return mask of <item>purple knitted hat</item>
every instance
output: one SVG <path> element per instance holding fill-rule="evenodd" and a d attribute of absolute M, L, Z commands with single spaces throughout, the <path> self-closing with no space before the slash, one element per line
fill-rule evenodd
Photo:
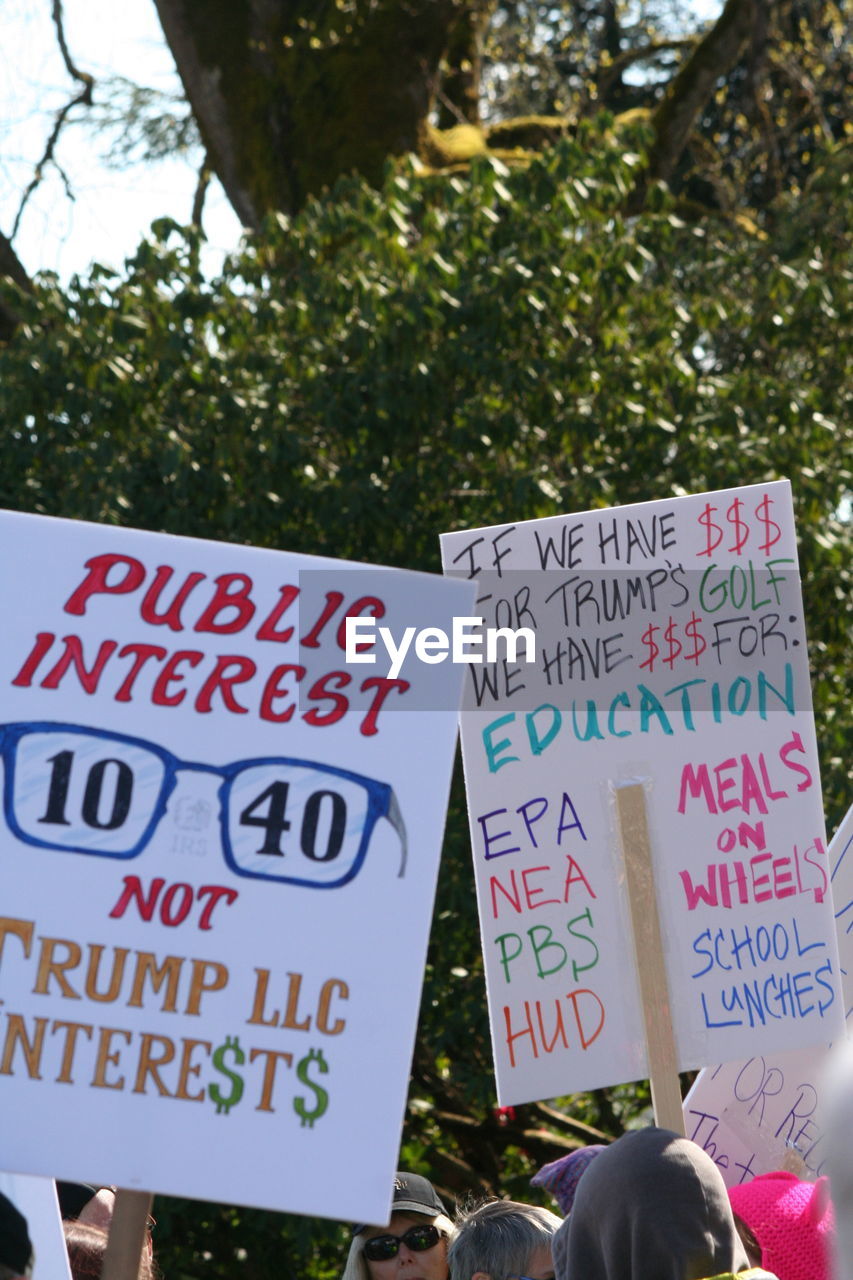
<path fill-rule="evenodd" d="M 564 1218 L 570 1213 L 579 1180 L 584 1171 L 597 1154 L 605 1149 L 603 1145 L 593 1144 L 573 1151 L 557 1160 L 543 1166 L 531 1179 L 531 1185 L 544 1188 L 550 1192 L 557 1202 Z"/>

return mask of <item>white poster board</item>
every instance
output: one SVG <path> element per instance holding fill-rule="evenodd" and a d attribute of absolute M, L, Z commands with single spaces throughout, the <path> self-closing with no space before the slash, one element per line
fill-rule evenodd
<path fill-rule="evenodd" d="M 72 1280 L 61 1220 L 55 1182 L 51 1179 L 0 1172 L 0 1193 L 4 1194 L 26 1219 L 28 1232 L 33 1248 L 33 1264 L 30 1280 Z"/>
<path fill-rule="evenodd" d="M 746 1060 L 705 1068 L 700 1073 L 684 1101 L 685 1132 L 711 1155 L 721 1170 L 727 1185 L 735 1185 L 763 1173 L 784 1167 L 793 1155 L 803 1166 L 794 1169 L 800 1176 L 817 1177 L 824 1171 L 824 1133 L 821 1120 L 821 1083 L 826 1070 L 828 1046 L 824 1044 L 795 1051 L 760 1055 Z M 849 1034 L 853 1009 L 853 811 L 851 807 L 829 848 L 842 985 Z"/>
<path fill-rule="evenodd" d="M 614 834 L 613 787 L 639 778 L 645 787 L 679 1070 L 775 1048 L 801 1046 L 831 1039 L 843 1025 L 790 486 L 777 483 L 443 535 L 444 572 L 478 579 L 477 606 L 487 625 L 530 631 L 535 653 L 472 667 L 462 718 L 462 741 L 499 1099 L 504 1106 L 643 1077 L 648 1071 L 629 920 Z"/>
<path fill-rule="evenodd" d="M 405 1103 L 454 748 L 460 670 L 416 665 L 404 680 L 344 662 L 344 614 L 381 616 L 396 629 L 413 622 L 442 624 L 470 607 L 471 587 L 434 577 L 202 541 L 3 512 L 0 516 L 0 591 L 4 604 L 0 649 L 4 818 L 0 835 L 0 1079 L 4 1164 L 16 1171 L 359 1221 L 387 1221 Z"/>

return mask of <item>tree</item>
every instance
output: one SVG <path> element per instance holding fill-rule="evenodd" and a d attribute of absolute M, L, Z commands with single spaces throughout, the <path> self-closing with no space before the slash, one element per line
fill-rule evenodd
<path fill-rule="evenodd" d="M 845 803 L 845 617 L 851 559 L 843 506 L 849 495 L 851 146 L 827 151 L 800 196 L 783 198 L 766 233 L 727 220 L 687 224 L 660 186 L 639 218 L 623 211 L 649 138 L 642 125 L 627 133 L 605 116 L 516 170 L 483 156 L 463 175 L 422 175 L 410 164 L 390 168 L 380 191 L 350 177 L 292 219 L 273 216 L 219 280 L 206 282 L 197 269 L 198 234 L 163 221 L 119 277 L 105 273 L 15 296 L 21 329 L 0 354 L 0 503 L 10 507 L 436 570 L 439 530 L 788 476 L 794 480 L 829 824 L 838 821 Z M 403 1162 L 428 1171 L 448 1194 L 490 1190 L 526 1197 L 531 1169 L 558 1150 L 617 1129 L 648 1100 L 633 1086 L 497 1113 L 495 1107 L 462 792 L 457 783 L 449 823 L 404 1136 Z M 324 1278 L 339 1267 L 342 1234 L 332 1227 L 218 1207 L 164 1203 L 159 1245 L 169 1276 L 270 1276 L 282 1267 Z"/>
<path fill-rule="evenodd" d="M 213 162 L 244 205 L 255 234 L 215 281 L 199 271 L 199 231 L 160 221 L 120 275 L 98 269 L 64 287 L 20 273 L 3 291 L 11 338 L 0 350 L 0 502 L 7 507 L 437 570 L 439 531 L 788 476 L 794 480 L 829 827 L 845 807 L 845 604 L 849 591 L 851 236 L 851 144 L 845 141 L 840 91 L 846 55 L 829 5 L 728 5 L 703 40 L 681 44 L 658 8 L 634 7 L 659 21 L 648 30 L 616 4 L 512 5 L 410 4 L 412 22 L 436 21 L 419 60 L 400 48 L 397 137 L 377 105 L 360 113 L 373 127 L 373 150 L 359 151 L 360 115 L 340 100 L 349 53 L 395 50 L 391 0 L 305 6 L 159 3 Z M 648 1102 L 643 1086 L 495 1112 L 464 807 L 458 779 L 450 813 L 401 1160 L 432 1175 L 447 1194 L 494 1190 L 526 1198 L 533 1165 L 578 1142 L 615 1131 Z M 338 1272 L 343 1232 L 287 1217 L 168 1201 L 157 1209 L 161 1257 L 170 1280 L 297 1271 L 322 1279 Z M 812 16 L 811 45 L 786 48 L 743 28 L 744 17 Z M 760 105 L 766 67 L 774 66 L 783 109 L 769 131 Z M 667 59 L 709 57 L 701 93 L 691 71 L 677 86 Z M 543 72 L 510 83 L 514 53 Z M 764 161 L 785 129 L 788 142 L 773 173 Z M 256 43 L 268 8 L 285 24 Z M 813 98 L 796 88 L 806 54 Z M 635 84 L 631 66 L 663 69 Z M 200 13 L 213 14 L 207 38 L 197 25 Z M 249 121 L 238 119 L 241 83 Z"/>

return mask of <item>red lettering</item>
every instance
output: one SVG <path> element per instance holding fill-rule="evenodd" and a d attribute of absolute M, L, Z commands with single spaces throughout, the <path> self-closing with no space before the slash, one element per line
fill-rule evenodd
<path fill-rule="evenodd" d="M 582 1047 L 585 1050 L 595 1041 L 603 1028 L 605 1021 L 605 1008 L 599 997 L 591 989 L 578 989 L 567 994 L 567 997 L 572 1003 L 576 1024 Z M 581 996 L 591 997 L 598 1007 L 598 1022 L 594 1030 L 590 1034 L 584 1023 L 578 1001 Z"/>
<path fill-rule="evenodd" d="M 744 754 L 741 756 L 742 772 L 742 792 L 740 805 L 746 814 L 750 813 L 753 802 L 760 813 L 767 814 L 768 807 L 752 763 L 748 755 Z M 766 771 L 763 755 L 759 754 L 759 763 L 766 783 L 767 781 Z M 769 799 L 778 799 L 779 795 L 769 792 Z M 788 793 L 779 793 L 783 796 Z"/>
<path fill-rule="evenodd" d="M 291 638 L 295 629 L 291 626 L 280 632 L 275 630 L 275 626 L 299 595 L 299 588 L 291 585 L 287 585 L 279 588 L 281 598 L 270 614 L 261 625 L 256 634 L 256 639 L 287 643 Z"/>
<path fill-rule="evenodd" d="M 799 793 L 811 787 L 813 780 L 811 772 L 801 762 L 793 761 L 789 758 L 793 751 L 805 753 L 805 747 L 799 733 L 794 731 L 790 740 L 783 745 L 779 752 L 780 758 L 785 767 L 803 775 L 805 780 L 798 783 L 797 788 Z"/>
<path fill-rule="evenodd" d="M 339 625 L 336 638 L 338 646 L 342 651 L 346 649 L 346 621 L 347 617 L 371 616 L 380 620 L 385 616 L 386 608 L 383 602 L 376 597 L 366 596 L 354 602 L 346 612 Z M 372 642 L 365 641 L 356 646 L 356 651 L 361 652 L 372 647 Z"/>
<path fill-rule="evenodd" d="M 386 699 L 392 690 L 396 689 L 403 695 L 410 687 L 410 683 L 402 679 L 391 679 L 387 677 L 369 677 L 363 681 L 360 687 L 360 692 L 366 692 L 371 689 L 377 689 L 371 704 L 360 725 L 360 733 L 365 736 L 374 736 L 378 731 L 378 717 Z"/>
<path fill-rule="evenodd" d="M 203 714 L 212 711 L 212 699 L 215 692 L 219 689 L 224 705 L 229 711 L 240 714 L 248 714 L 248 709 L 237 702 L 233 692 L 233 685 L 246 682 L 256 675 L 256 664 L 249 658 L 235 655 L 219 655 L 213 672 L 206 680 L 195 701 L 195 709 Z M 227 674 L 230 668 L 235 668 L 233 674 Z"/>
<path fill-rule="evenodd" d="M 495 874 L 490 877 L 490 887 L 493 918 L 497 919 L 499 914 L 497 896 L 497 890 L 503 895 L 517 913 L 522 911 L 520 895 L 517 885 L 515 868 L 510 873 L 511 892 L 505 886 Z"/>
<path fill-rule="evenodd" d="M 36 643 L 24 663 L 22 667 L 12 682 L 13 686 L 24 687 L 30 687 L 32 678 L 42 659 L 52 646 L 55 637 L 55 633 L 39 632 L 36 637 Z"/>
<path fill-rule="evenodd" d="M 724 812 L 740 806 L 738 799 L 728 800 L 724 799 L 725 793 L 736 786 L 734 778 L 721 778 L 722 771 L 736 768 L 736 762 L 735 758 L 729 758 L 713 769 L 716 777 L 716 789 L 719 808 Z"/>
<path fill-rule="evenodd" d="M 162 923 L 168 927 L 174 927 L 182 923 L 189 913 L 193 902 L 194 894 L 191 886 L 187 883 L 179 882 L 171 884 L 164 897 L 161 905 L 160 916 Z M 174 901 L 179 894 L 181 900 L 173 914 L 172 908 Z"/>
<path fill-rule="evenodd" d="M 305 722 L 314 726 L 322 727 L 336 723 L 345 715 L 349 706 L 349 699 L 343 695 L 329 690 L 326 685 L 333 681 L 337 688 L 344 688 L 351 683 L 351 677 L 348 673 L 339 671 L 329 673 L 314 682 L 308 694 L 308 699 L 312 701 L 331 701 L 333 705 L 330 711 L 323 713 L 312 707 L 304 716 Z"/>
<path fill-rule="evenodd" d="M 563 901 L 568 903 L 571 895 L 571 888 L 573 884 L 578 882 L 582 883 L 591 897 L 595 899 L 596 895 L 592 889 L 580 866 L 571 855 L 566 855 L 568 864 L 566 878 L 564 886 L 564 894 Z"/>
<path fill-rule="evenodd" d="M 174 693 L 169 694 L 168 687 L 171 683 L 183 682 L 185 675 L 177 671 L 178 664 L 185 661 L 193 667 L 197 666 L 204 658 L 204 654 L 200 651 L 178 650 L 168 658 L 163 669 L 158 676 L 152 691 L 152 701 L 155 705 L 170 706 L 180 705 L 186 695 L 186 690 L 182 689 Z"/>
<path fill-rule="evenodd" d="M 524 887 L 527 907 L 531 910 L 550 904 L 558 904 L 560 900 L 556 898 L 551 898 L 539 900 L 546 890 L 538 886 L 531 886 L 528 882 L 529 878 L 541 872 L 547 872 L 551 870 L 550 866 L 529 867 L 522 871 L 522 880 Z"/>
<path fill-rule="evenodd" d="M 166 657 L 167 650 L 159 646 L 139 643 L 126 645 L 119 651 L 118 658 L 135 654 L 135 659 L 131 668 L 115 695 L 115 700 L 124 702 L 131 701 L 131 692 L 136 679 L 143 667 L 150 658 L 154 657 L 161 661 Z"/>
<path fill-rule="evenodd" d="M 242 630 L 248 625 L 255 613 L 255 607 L 251 600 L 250 595 L 253 585 L 250 577 L 242 573 L 231 573 L 221 575 L 215 579 L 216 593 L 193 629 L 198 632 L 210 632 L 218 634 L 233 634 Z M 219 615 L 233 610 L 235 614 L 230 621 L 218 621 Z"/>
<path fill-rule="evenodd" d="M 260 704 L 260 715 L 263 719 L 281 723 L 287 722 L 292 718 L 296 704 L 292 702 L 280 712 L 274 711 L 274 702 L 278 699 L 289 697 L 292 691 L 282 687 L 283 682 L 288 673 L 293 673 L 297 683 L 303 679 L 306 673 L 306 668 L 298 664 L 281 664 L 274 668 L 265 685 Z"/>
<path fill-rule="evenodd" d="M 326 592 L 326 604 L 319 618 L 312 629 L 300 640 L 300 644 L 306 647 L 315 648 L 319 647 L 319 638 L 325 626 L 344 600 L 343 594 L 337 591 Z"/>
<path fill-rule="evenodd" d="M 190 573 L 170 604 L 162 614 L 156 614 L 156 607 L 163 589 L 173 576 L 174 570 L 168 566 L 159 566 L 156 571 L 154 580 L 144 596 L 140 610 L 143 620 L 152 625 L 167 625 L 172 631 L 180 631 L 184 629 L 180 614 L 184 603 L 189 595 L 199 583 L 205 579 L 205 574 L 198 572 Z"/>
<path fill-rule="evenodd" d="M 96 594 L 122 594 L 132 592 L 140 586 L 145 577 L 145 569 L 141 562 L 134 558 L 118 554 L 104 554 L 92 558 L 86 562 L 85 566 L 89 571 L 86 577 L 68 599 L 63 607 L 65 611 L 73 614 L 84 615 L 89 598 Z M 111 569 L 122 564 L 126 571 L 119 581 L 110 586 L 107 581 Z"/>
<path fill-rule="evenodd" d="M 165 879 L 160 877 L 154 879 L 145 898 L 140 878 L 135 875 L 125 875 L 124 880 L 125 887 L 118 901 L 109 914 L 110 918 L 121 918 L 131 902 L 135 902 L 138 911 L 143 920 L 150 921 L 155 910 L 159 894 L 165 883 Z"/>
<path fill-rule="evenodd" d="M 94 695 L 105 664 L 117 647 L 117 642 L 110 640 L 105 641 L 100 645 L 97 656 L 90 670 L 85 668 L 82 650 L 82 643 L 78 636 L 64 636 L 65 651 L 43 681 L 41 687 L 55 689 L 72 664 L 80 682 L 87 693 Z"/>
<path fill-rule="evenodd" d="M 678 813 L 685 813 L 688 794 L 692 799 L 703 797 L 710 813 L 716 813 L 717 809 L 710 780 L 707 764 L 702 764 L 696 767 L 689 763 L 682 770 L 680 794 L 678 806 Z"/>
<path fill-rule="evenodd" d="M 238 899 L 238 892 L 233 888 L 221 886 L 207 885 L 198 888 L 196 895 L 200 902 L 205 895 L 210 895 L 210 899 L 203 908 L 199 921 L 199 927 L 203 930 L 208 930 L 212 928 L 211 920 L 214 909 L 223 899 L 228 906 Z"/>

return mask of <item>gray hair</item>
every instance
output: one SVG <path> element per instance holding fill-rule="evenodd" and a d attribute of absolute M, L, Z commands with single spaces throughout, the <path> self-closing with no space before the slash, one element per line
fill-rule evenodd
<path fill-rule="evenodd" d="M 448 1253 L 452 1280 L 471 1280 L 475 1273 L 484 1272 L 494 1280 L 506 1280 L 510 1277 L 524 1275 L 535 1250 L 542 1247 L 550 1248 L 552 1238 L 562 1221 L 557 1215 L 542 1207 L 505 1200 L 492 1200 L 461 1214 L 457 1219 L 457 1231 Z"/>
<path fill-rule="evenodd" d="M 370 1275 L 367 1263 L 363 1256 L 363 1247 L 371 1229 L 366 1228 L 353 1237 L 348 1254 L 341 1280 L 370 1280 Z M 444 1215 L 438 1215 L 434 1217 L 406 1211 L 407 1215 L 418 1221 L 422 1220 L 435 1226 L 448 1241 L 452 1238 L 456 1229 L 453 1222 Z"/>

